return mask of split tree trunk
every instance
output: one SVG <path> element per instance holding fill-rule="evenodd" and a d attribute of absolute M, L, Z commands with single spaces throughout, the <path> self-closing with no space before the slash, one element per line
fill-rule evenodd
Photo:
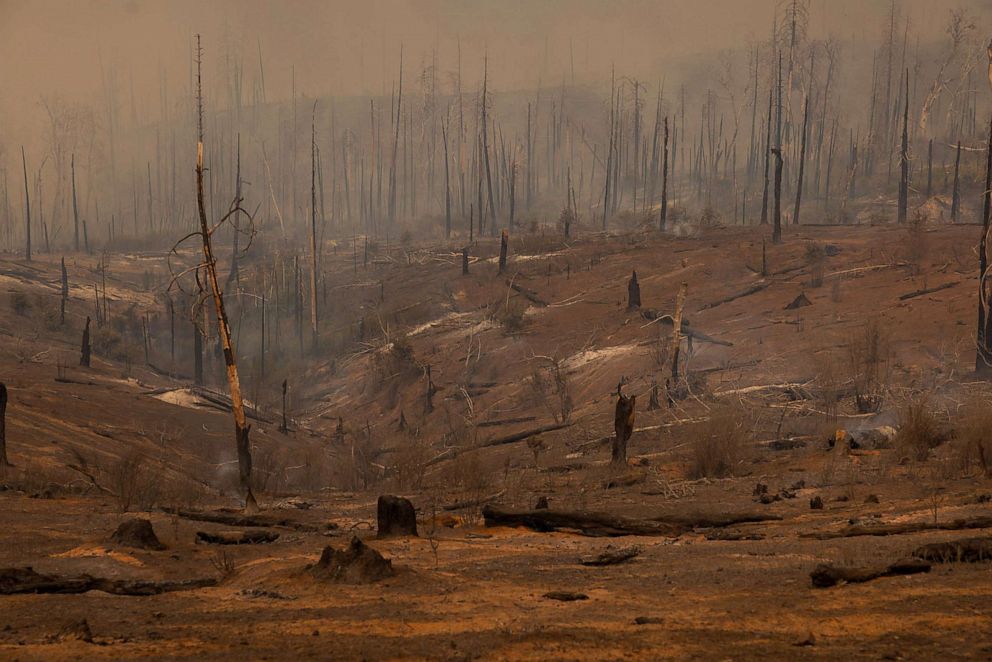
<path fill-rule="evenodd" d="M 223 351 L 231 399 L 231 407 L 234 418 L 239 470 L 239 484 L 245 499 L 245 511 L 257 511 L 257 505 L 251 489 L 252 459 L 249 437 L 250 426 L 247 424 L 234 348 L 232 344 L 230 328 L 218 279 L 216 259 L 213 253 L 211 242 L 212 231 L 208 224 L 205 208 L 203 181 L 204 181 L 201 72 L 202 54 L 197 35 L 197 67 L 198 133 L 196 171 L 197 205 L 204 258 L 204 265 L 216 312 L 218 333 Z"/>

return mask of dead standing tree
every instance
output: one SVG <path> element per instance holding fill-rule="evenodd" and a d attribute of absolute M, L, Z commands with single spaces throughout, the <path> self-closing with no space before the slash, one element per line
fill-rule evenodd
<path fill-rule="evenodd" d="M 204 172 L 203 153 L 204 147 L 202 77 L 202 51 L 199 34 L 196 40 L 196 63 L 197 71 L 196 88 L 198 132 L 196 169 L 197 205 L 200 229 L 187 235 L 174 245 L 170 254 L 178 254 L 178 247 L 189 239 L 197 237 L 202 241 L 203 261 L 194 267 L 174 276 L 172 283 L 178 283 L 181 276 L 191 271 L 195 272 L 200 295 L 197 300 L 200 308 L 207 297 L 212 297 L 216 314 L 218 335 L 223 352 L 234 420 L 239 472 L 239 486 L 245 499 L 245 511 L 250 512 L 257 511 L 258 507 L 251 488 L 252 461 L 249 437 L 250 427 L 247 423 L 238 371 L 237 362 L 217 271 L 217 261 L 213 251 L 211 239 L 215 231 L 237 214 L 244 214 L 248 219 L 250 237 L 253 217 L 240 207 L 241 200 L 235 199 L 226 215 L 212 226 L 208 225 L 204 196 Z M 205 288 L 201 274 L 205 275 L 210 294 L 205 293 Z"/>

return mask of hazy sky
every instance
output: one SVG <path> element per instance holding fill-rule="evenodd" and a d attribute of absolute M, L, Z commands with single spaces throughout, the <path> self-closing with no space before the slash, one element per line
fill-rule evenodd
<path fill-rule="evenodd" d="M 737 47 L 756 37 L 767 38 L 778 1 L 763 0 L 0 0 L 0 60 L 3 70 L 0 98 L 0 138 L 32 121 L 41 95 L 60 94 L 69 99 L 96 100 L 100 87 L 100 65 L 115 64 L 126 96 L 132 79 L 138 111 L 157 114 L 160 74 L 164 71 L 170 87 L 185 86 L 188 79 L 190 34 L 203 33 L 208 80 L 221 69 L 224 52 L 243 52 L 247 75 L 255 77 L 259 45 L 264 58 L 268 98 L 288 98 L 293 66 L 300 93 L 344 93 L 388 90 L 396 74 L 399 46 L 403 42 L 408 75 L 419 68 L 437 45 L 442 74 L 456 69 L 456 46 L 461 41 L 463 73 L 471 81 L 480 75 L 483 49 L 488 49 L 494 89 L 535 85 L 540 77 L 554 84 L 574 65 L 578 76 L 604 76 L 613 62 L 620 72 L 653 77 L 664 71 L 665 65 L 696 53 Z M 810 35 L 879 39 L 888 0 L 810 0 Z M 911 30 L 932 38 L 940 36 L 948 8 L 965 4 L 979 19 L 979 33 L 985 32 L 991 13 L 989 1 L 900 0 L 899 8 L 911 17 Z"/>

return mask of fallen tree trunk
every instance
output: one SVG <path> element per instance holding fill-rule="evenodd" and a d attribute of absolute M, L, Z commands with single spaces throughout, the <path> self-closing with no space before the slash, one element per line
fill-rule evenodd
<path fill-rule="evenodd" d="M 875 568 L 855 567 L 839 567 L 826 564 L 819 564 L 811 573 L 812 586 L 819 588 L 831 587 L 841 583 L 861 583 L 884 577 L 908 575 L 929 572 L 931 568 L 930 564 L 924 561 L 913 559 L 897 562 L 888 566 Z"/>
<path fill-rule="evenodd" d="M 0 569 L 0 594 L 5 595 L 32 593 L 78 594 L 96 590 L 116 595 L 135 596 L 148 596 L 171 592 L 195 589 L 217 585 L 217 579 L 210 578 L 174 581 L 128 580 L 100 578 L 86 574 L 80 575 L 49 575 L 37 573 L 30 567 Z"/>
<path fill-rule="evenodd" d="M 740 292 L 728 296 L 711 303 L 703 305 L 699 310 L 705 310 L 717 307 L 724 304 L 732 302 L 736 300 L 762 291 L 770 286 L 771 282 L 762 282 L 754 285 Z"/>
<path fill-rule="evenodd" d="M 988 528 L 992 528 L 992 517 L 983 516 L 979 517 L 955 519 L 947 522 L 937 523 L 920 522 L 897 524 L 886 524 L 874 526 L 866 526 L 856 525 L 847 527 L 839 531 L 827 532 L 817 532 L 802 534 L 801 537 L 823 540 L 828 539 L 865 536 L 882 536 L 908 534 L 931 530 L 962 530 Z"/>
<path fill-rule="evenodd" d="M 321 528 L 312 524 L 294 521 L 288 518 L 270 517 L 263 515 L 245 515 L 238 512 L 212 511 L 193 511 L 181 509 L 163 509 L 164 512 L 189 520 L 215 523 L 235 527 L 256 527 L 260 528 L 281 527 L 307 532 L 318 532 Z"/>
<path fill-rule="evenodd" d="M 494 494 L 487 496 L 459 501 L 449 504 L 443 505 L 442 510 L 451 511 L 478 506 L 488 502 L 493 501 L 501 497 L 505 494 L 505 489 Z"/>
<path fill-rule="evenodd" d="M 507 281 L 507 285 L 513 290 L 517 292 L 536 305 L 543 307 L 547 307 L 549 304 L 538 296 L 536 293 L 518 284 L 511 281 Z"/>
<path fill-rule="evenodd" d="M 580 558 L 580 563 L 585 566 L 605 566 L 623 563 L 640 555 L 642 550 L 637 546 L 632 546 L 616 549 L 609 547 L 597 555 Z"/>
<path fill-rule="evenodd" d="M 427 462 L 427 467 L 445 460 L 451 459 L 464 452 L 474 450 L 496 446 L 510 444 L 518 442 L 540 434 L 560 430 L 571 426 L 572 422 L 563 422 L 550 424 L 508 435 L 491 439 L 483 442 L 477 445 L 461 449 L 453 448 L 449 448 Z"/>
<path fill-rule="evenodd" d="M 650 518 L 652 521 L 684 526 L 690 529 L 701 528 L 718 528 L 747 523 L 755 523 L 771 521 L 782 521 L 782 516 L 761 513 L 744 513 L 707 514 L 701 513 L 683 515 L 663 515 Z"/>
<path fill-rule="evenodd" d="M 688 527 L 677 525 L 629 518 L 602 513 L 580 511 L 570 512 L 548 510 L 510 511 L 486 505 L 482 512 L 487 527 L 501 526 L 524 527 L 540 532 L 573 531 L 592 537 L 610 537 L 631 535 L 676 537 L 688 531 Z"/>
<path fill-rule="evenodd" d="M 199 531 L 196 534 L 196 543 L 228 545 L 261 544 L 273 542 L 279 538 L 279 534 L 267 531 L 225 532 L 218 534 L 212 534 L 207 532 Z"/>
<path fill-rule="evenodd" d="M 920 289 L 900 296 L 899 300 L 903 301 L 944 290 L 958 285 L 961 281 L 954 281 L 929 288 Z"/>

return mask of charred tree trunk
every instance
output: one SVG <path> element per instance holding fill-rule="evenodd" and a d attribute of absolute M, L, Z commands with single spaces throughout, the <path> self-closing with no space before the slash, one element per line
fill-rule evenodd
<path fill-rule="evenodd" d="M 6 437 L 5 416 L 8 399 L 8 394 L 7 389 L 4 383 L 0 382 L 0 467 L 6 467 L 10 466 L 8 459 L 6 448 Z"/>
<path fill-rule="evenodd" d="M 194 375 L 194 384 L 199 386 L 204 384 L 203 373 L 203 354 L 202 337 L 201 332 L 194 319 L 192 324 L 193 330 Z"/>
<path fill-rule="evenodd" d="M 897 223 L 905 223 L 907 219 L 908 204 L 909 169 L 908 146 L 908 117 L 909 97 L 908 68 L 905 75 L 904 113 L 901 142 L 900 161 L 901 170 L 900 173 L 900 184 L 898 202 Z"/>
<path fill-rule="evenodd" d="M 31 227 L 30 198 L 26 165 L 26 157 L 24 148 L 22 145 L 22 162 L 24 178 L 25 200 L 25 208 L 26 212 L 25 221 L 25 260 L 30 262 L 32 258 L 31 235 Z"/>
<path fill-rule="evenodd" d="M 287 399 L 288 380 L 284 379 L 282 383 L 282 418 L 280 426 L 280 432 L 284 433 L 288 432 L 288 424 L 286 411 Z"/>
<path fill-rule="evenodd" d="M 667 210 L 668 204 L 667 200 L 668 178 L 669 146 L 669 130 L 668 117 L 664 117 L 663 132 L 664 136 L 663 151 L 662 178 L 661 205 L 660 214 L 660 230 L 665 231 L 667 222 Z"/>
<path fill-rule="evenodd" d="M 781 210 L 782 176 L 783 162 L 781 150 L 774 147 L 771 151 L 774 156 L 776 161 L 775 168 L 774 193 L 773 226 L 773 233 L 772 237 L 773 243 L 778 244 L 782 243 Z"/>
<path fill-rule="evenodd" d="M 74 153 L 71 156 L 71 176 L 72 196 L 74 231 L 74 250 L 78 253 L 80 249 L 79 220 L 77 202 L 76 185 L 74 161 Z"/>
<path fill-rule="evenodd" d="M 451 197 L 449 167 L 449 158 L 448 149 L 447 130 L 446 123 L 442 122 L 442 134 L 444 150 L 445 170 L 445 238 L 449 240 L 451 233 Z"/>
<path fill-rule="evenodd" d="M 772 107 L 773 103 L 773 94 L 774 86 L 770 85 L 769 91 L 768 108 L 766 123 L 766 131 L 764 155 L 764 167 L 763 184 L 762 203 L 760 224 L 767 224 L 768 220 L 768 201 L 771 139 Z"/>
<path fill-rule="evenodd" d="M 87 316 L 84 329 L 82 336 L 80 362 L 80 366 L 86 367 L 90 367 L 91 361 L 90 328 L 91 318 Z"/>
<path fill-rule="evenodd" d="M 60 325 L 64 325 L 65 321 L 65 311 L 68 298 L 68 280 L 64 257 L 61 260 L 61 280 L 60 303 Z"/>
<path fill-rule="evenodd" d="M 796 194 L 794 209 L 793 224 L 798 226 L 800 219 L 800 211 L 803 189 L 807 142 L 807 133 L 809 109 L 809 97 L 807 94 L 804 106 L 804 113 L 799 160 L 799 167 Z"/>
<path fill-rule="evenodd" d="M 933 152 L 933 139 L 931 138 L 928 143 L 927 179 L 927 183 L 926 196 L 928 200 L 932 195 L 932 174 Z"/>
<path fill-rule="evenodd" d="M 310 293 L 312 347 L 315 353 L 318 348 L 319 333 L 318 326 L 317 293 L 318 271 L 318 259 L 317 252 L 318 246 L 316 232 L 316 169 L 317 165 L 315 127 L 315 120 L 316 102 L 314 102 L 312 129 L 312 166 L 311 189 L 311 227 L 310 237 L 311 259 Z M 394 199 L 391 204 L 395 203 Z"/>
<path fill-rule="evenodd" d="M 500 249 L 498 265 L 498 274 L 502 275 L 505 270 L 507 261 L 508 241 L 508 232 L 504 229 L 501 233 Z"/>
<path fill-rule="evenodd" d="M 954 171 L 952 189 L 952 194 L 951 217 L 952 222 L 957 222 L 959 219 L 960 199 L 959 174 L 961 155 L 961 142 L 958 140 Z"/>
<path fill-rule="evenodd" d="M 469 275 L 469 269 L 468 246 L 462 248 L 462 275 Z"/>

